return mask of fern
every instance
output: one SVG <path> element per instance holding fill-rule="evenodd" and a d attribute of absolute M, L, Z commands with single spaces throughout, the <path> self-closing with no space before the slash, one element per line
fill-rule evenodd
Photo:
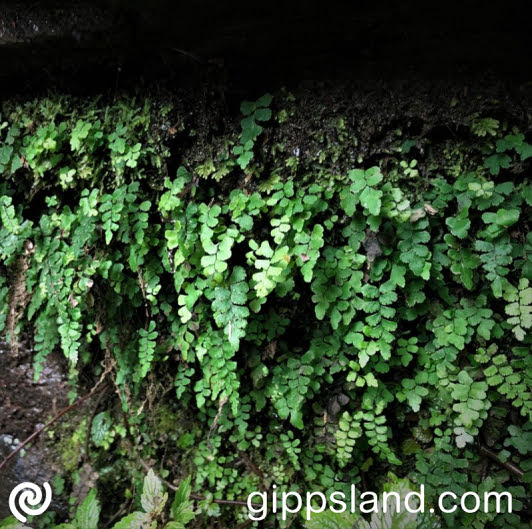
<path fill-rule="evenodd" d="M 233 122 L 224 115 L 205 142 L 193 115 L 184 115 L 179 107 L 117 98 L 112 104 L 89 99 L 60 98 L 3 102 L 0 134 L 0 325 L 5 336 L 27 336 L 31 342 L 37 379 L 51 351 L 60 350 L 69 363 L 72 387 L 81 372 L 98 378 L 101 359 L 110 357 L 119 396 L 144 458 L 156 461 L 168 443 L 177 447 L 170 461 L 194 473 L 194 487 L 212 490 L 214 498 L 238 499 L 273 482 L 298 490 L 336 488 L 340 483 L 379 482 L 383 471 L 403 462 L 405 471 L 426 485 L 430 498 L 449 488 L 456 491 L 509 488 L 521 499 L 530 493 L 525 446 L 532 409 L 530 350 L 532 247 L 527 223 L 532 203 L 529 178 L 530 146 L 515 125 L 470 115 L 474 137 L 462 129 L 451 139 L 428 133 L 417 139 L 397 121 L 389 131 L 382 122 L 383 147 L 372 143 L 356 110 L 309 105 L 282 90 L 274 101 L 270 95 L 241 105 L 242 116 Z M 96 412 L 91 430 L 93 464 L 111 461 L 101 479 L 112 488 L 111 475 L 127 477 L 129 466 L 124 464 L 124 428 L 110 410 Z M 145 527 L 167 520 L 176 528 L 192 517 L 192 507 L 163 506 L 161 485 L 151 513 L 140 507 L 116 525 Z M 515 513 L 475 517 L 459 512 L 451 521 L 455 525 L 523 528 L 517 500 Z M 205 502 L 204 515 L 219 514 L 225 526 L 240 525 L 245 515 Z M 499 459 L 524 471 L 522 481 L 475 448 L 486 443 Z M 170 175 L 168 155 L 178 133 L 185 148 L 178 157 L 184 165 Z M 297 133 L 302 118 L 313 123 L 308 107 L 319 116 L 302 141 Z"/>
<path fill-rule="evenodd" d="M 532 287 L 530 287 L 528 279 L 524 278 L 520 280 L 518 293 L 513 296 L 509 301 L 512 301 L 505 307 L 505 312 L 509 317 L 507 321 L 512 327 L 513 333 L 519 341 L 524 341 L 527 331 L 532 328 Z"/>
<path fill-rule="evenodd" d="M 139 332 L 140 339 L 139 340 L 139 351 L 138 355 L 139 359 L 139 364 L 137 380 L 144 378 L 148 373 L 154 358 L 156 346 L 156 341 L 158 334 L 154 320 L 150 321 L 147 329 L 140 329 Z"/>
<path fill-rule="evenodd" d="M 247 306 L 247 295 L 249 288 L 246 279 L 246 271 L 241 267 L 235 267 L 231 275 L 228 287 L 216 287 L 214 290 L 214 298 L 212 306 L 216 323 L 223 328 L 229 342 L 237 350 L 241 339 L 245 336 L 245 330 L 249 313 Z"/>

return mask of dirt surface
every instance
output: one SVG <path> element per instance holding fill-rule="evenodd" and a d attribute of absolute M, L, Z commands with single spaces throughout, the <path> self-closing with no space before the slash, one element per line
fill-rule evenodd
<path fill-rule="evenodd" d="M 34 382 L 34 373 L 30 351 L 22 349 L 15 356 L 8 345 L 0 343 L 0 462 L 26 438 L 67 404 L 67 387 L 63 364 L 58 356 L 50 355 L 38 381 Z M 21 457 L 14 458 L 0 473 L 0 520 L 10 514 L 8 510 L 8 500 L 11 490 L 18 484 L 24 481 L 29 481 L 39 484 L 53 479 L 58 469 L 57 456 L 46 442 L 44 435 L 27 448 Z"/>

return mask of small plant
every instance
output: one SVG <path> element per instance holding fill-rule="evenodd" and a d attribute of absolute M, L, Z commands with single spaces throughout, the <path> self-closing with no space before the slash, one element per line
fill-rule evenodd
<path fill-rule="evenodd" d="M 140 502 L 142 509 L 131 513 L 123 517 L 113 525 L 111 529 L 184 529 L 195 516 L 193 505 L 189 498 L 191 493 L 190 478 L 184 479 L 175 493 L 174 499 L 169 510 L 170 521 L 164 524 L 160 521 L 163 515 L 168 499 L 168 495 L 164 490 L 160 480 L 151 469 L 145 477 Z M 57 525 L 52 525 L 49 529 L 99 529 L 101 508 L 97 495 L 96 489 L 92 489 L 81 503 L 71 521 Z M 31 529 L 21 524 L 14 518 L 7 518 L 0 522 L 0 528 L 5 529 Z"/>
<path fill-rule="evenodd" d="M 419 176 L 419 172 L 417 168 L 417 163 L 418 163 L 416 159 L 414 159 L 409 162 L 403 160 L 400 162 L 400 166 L 403 170 L 403 174 L 408 178 L 415 178 Z"/>
<path fill-rule="evenodd" d="M 491 136 L 496 136 L 499 125 L 499 121 L 496 119 L 487 117 L 485 118 L 478 118 L 474 119 L 471 125 L 471 129 L 474 134 L 480 137 Z"/>
<path fill-rule="evenodd" d="M 266 94 L 254 102 L 244 101 L 241 106 L 241 112 L 246 116 L 241 122 L 242 132 L 240 138 L 240 144 L 234 147 L 233 153 L 238 155 L 237 162 L 241 169 L 245 169 L 249 164 L 253 156 L 253 149 L 256 139 L 261 133 L 263 129 L 259 122 L 265 122 L 270 120 L 272 113 L 269 107 L 273 99 L 270 94 Z"/>

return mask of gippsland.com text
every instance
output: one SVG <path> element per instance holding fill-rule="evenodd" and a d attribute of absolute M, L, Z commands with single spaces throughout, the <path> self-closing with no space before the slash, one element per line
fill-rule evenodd
<path fill-rule="evenodd" d="M 384 492 L 380 495 L 374 492 L 366 491 L 357 496 L 356 485 L 351 485 L 349 494 L 337 490 L 327 495 L 321 492 L 308 492 L 304 494 L 293 491 L 278 491 L 274 484 L 271 493 L 257 491 L 250 494 L 247 499 L 248 515 L 251 520 L 257 521 L 264 520 L 268 514 L 280 515 L 282 520 L 286 520 L 288 515 L 298 513 L 304 509 L 306 519 L 311 521 L 312 515 L 329 509 L 334 513 L 343 513 L 347 512 L 365 514 L 396 511 L 398 513 L 404 510 L 412 514 L 423 513 L 427 508 L 431 512 L 438 512 L 434 507 L 428 507 L 425 502 L 425 487 L 421 484 L 419 492 L 415 491 L 409 492 L 402 497 L 396 492 Z M 486 512 L 512 512 L 512 495 L 508 492 L 486 492 L 480 495 L 471 491 L 460 495 L 447 491 L 440 494 L 435 504 L 440 513 L 448 514 L 453 513 L 459 509 L 467 513 Z"/>

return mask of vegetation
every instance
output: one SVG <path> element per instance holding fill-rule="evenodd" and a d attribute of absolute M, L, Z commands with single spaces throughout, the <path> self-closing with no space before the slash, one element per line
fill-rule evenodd
<path fill-rule="evenodd" d="M 351 484 L 379 491 L 389 470 L 425 487 L 429 503 L 443 491 L 510 491 L 514 498 L 513 513 L 454 513 L 441 516 L 444 527 L 526 528 L 525 499 L 532 491 L 532 358 L 530 354 L 532 318 L 532 237 L 529 232 L 532 192 L 529 169 L 532 149 L 519 125 L 488 115 L 469 115 L 455 134 L 433 136 L 392 128 L 377 149 L 362 148 L 364 123 L 356 125 L 338 112 L 311 117 L 292 94 L 283 91 L 241 105 L 241 124 L 228 121 L 213 135 L 192 126 L 176 106 L 126 99 L 111 103 L 63 98 L 5 103 L 0 121 L 0 327 L 15 351 L 23 333 L 31 335 L 37 378 L 48 353 L 60 348 L 68 362 L 74 399 L 80 371 L 97 379 L 107 367 L 120 400 L 118 407 L 95 414 L 88 441 L 93 463 L 102 469 L 98 486 L 135 499 L 142 508 L 114 525 L 118 529 L 132 522 L 176 529 L 192 517 L 186 480 L 169 512 L 155 475 L 149 474 L 141 497 L 143 474 L 139 461 L 152 460 L 163 478 L 192 476 L 191 488 L 206 497 L 193 524 L 205 528 L 215 516 L 235 527 L 248 519 L 246 509 L 220 505 L 216 500 L 245 500 L 249 493 L 277 486 L 294 490 L 347 491 Z M 90 529 L 97 526 L 96 499 L 91 491 L 67 528 Z M 65 476 L 67 486 L 79 479 L 79 469 Z M 381 527 L 378 521 L 359 520 L 360 527 Z M 106 513 L 111 516 L 117 507 L 110 498 Z M 304 119 L 308 122 L 303 133 L 295 133 Z M 90 509 L 91 525 L 81 520 Z M 282 523 L 272 515 L 269 528 Z"/>
<path fill-rule="evenodd" d="M 164 514 L 164 509 L 169 497 L 159 479 L 151 469 L 144 480 L 140 502 L 142 510 L 130 513 L 113 525 L 113 529 L 131 529 L 156 528 Z M 169 511 L 170 521 L 163 524 L 164 529 L 184 529 L 185 525 L 195 517 L 192 505 L 189 499 L 190 493 L 190 479 L 186 478 L 177 490 Z M 64 523 L 54 526 L 55 529 L 98 529 L 101 509 L 96 493 L 96 489 L 92 489 L 80 505 L 71 523 Z M 11 517 L 0 523 L 0 527 L 4 529 L 30 529 Z"/>

